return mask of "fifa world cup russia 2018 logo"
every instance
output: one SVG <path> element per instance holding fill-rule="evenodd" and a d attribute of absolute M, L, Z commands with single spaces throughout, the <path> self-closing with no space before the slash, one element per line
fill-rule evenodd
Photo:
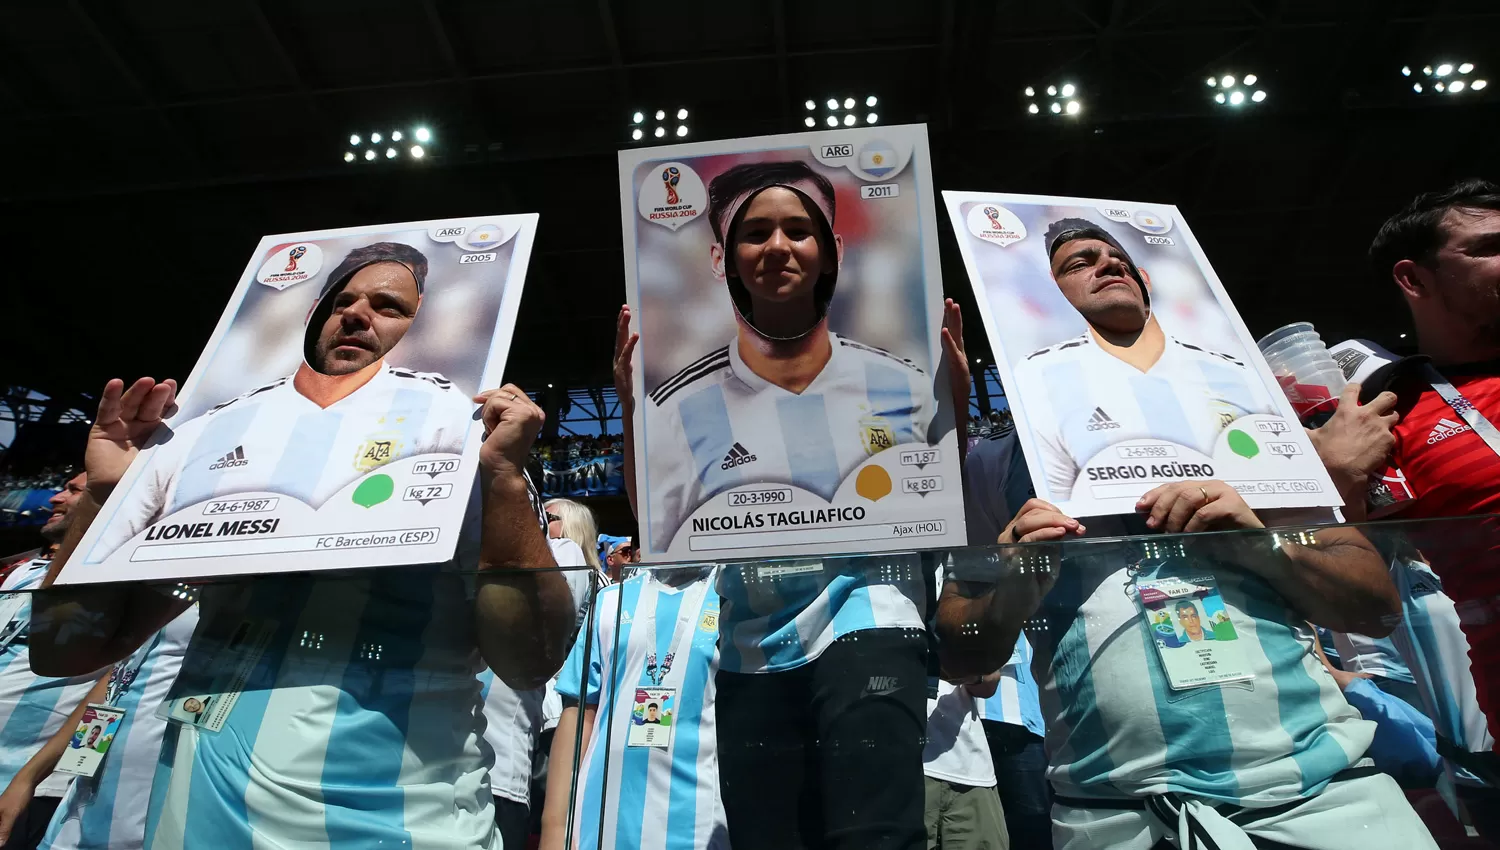
<path fill-rule="evenodd" d="M 292 272 L 297 270 L 298 261 L 307 253 L 307 247 L 299 245 L 291 249 L 288 256 L 289 260 L 287 265 L 283 271 L 286 272 Z"/>
<path fill-rule="evenodd" d="M 985 215 L 989 218 L 992 228 L 996 230 L 1005 230 L 999 220 L 999 210 L 991 206 L 986 206 L 983 211 Z"/>
<path fill-rule="evenodd" d="M 680 197 L 676 189 L 681 177 L 680 171 L 677 167 L 669 166 L 662 173 L 662 177 L 667 194 L 666 203 L 669 206 L 680 203 Z"/>

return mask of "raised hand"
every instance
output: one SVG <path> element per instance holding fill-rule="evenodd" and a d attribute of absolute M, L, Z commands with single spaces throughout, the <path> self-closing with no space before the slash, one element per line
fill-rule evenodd
<path fill-rule="evenodd" d="M 95 419 L 89 433 L 84 459 L 89 491 L 95 502 L 102 504 L 138 454 L 141 448 L 161 424 L 163 419 L 174 414 L 177 384 L 173 378 L 160 382 L 143 376 L 127 389 L 121 379 L 111 379 L 104 388 Z"/>
<path fill-rule="evenodd" d="M 640 334 L 629 331 L 632 316 L 630 308 L 622 305 L 617 321 L 617 328 L 614 352 L 613 377 L 622 416 L 628 421 L 633 414 L 634 405 L 632 356 Z"/>
<path fill-rule="evenodd" d="M 486 436 L 480 452 L 481 466 L 491 475 L 510 474 L 520 476 L 525 467 L 530 449 L 545 420 L 545 413 L 515 384 L 507 384 L 499 388 L 485 391 L 473 397 L 473 401 L 483 405 L 481 414 Z"/>

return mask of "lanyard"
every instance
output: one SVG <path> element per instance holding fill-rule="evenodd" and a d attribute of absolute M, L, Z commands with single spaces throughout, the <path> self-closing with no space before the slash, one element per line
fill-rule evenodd
<path fill-rule="evenodd" d="M 1500 431 L 1455 387 L 1450 383 L 1430 363 L 1425 365 L 1425 377 L 1434 389 L 1449 405 L 1458 416 L 1465 421 L 1496 455 L 1500 457 Z"/>
<path fill-rule="evenodd" d="M 659 668 L 656 655 L 657 638 L 655 609 L 664 592 L 659 588 L 653 587 L 653 598 L 651 602 L 651 616 L 645 628 L 646 645 L 650 650 L 646 657 L 644 673 L 652 686 L 662 687 L 672 669 L 675 658 L 683 653 L 686 641 L 692 638 L 693 629 L 690 625 L 684 630 L 684 623 L 695 618 L 698 613 L 708 589 L 709 581 L 700 578 L 680 591 L 681 599 L 679 610 L 668 645 L 668 653 Z M 653 574 L 648 581 L 659 584 L 660 579 Z"/>
<path fill-rule="evenodd" d="M 111 707 L 117 707 L 119 701 L 132 686 L 146 662 L 161 642 L 165 631 L 165 627 L 156 632 L 149 643 L 139 648 L 132 656 L 117 663 L 112 670 L 106 687 L 105 704 Z"/>

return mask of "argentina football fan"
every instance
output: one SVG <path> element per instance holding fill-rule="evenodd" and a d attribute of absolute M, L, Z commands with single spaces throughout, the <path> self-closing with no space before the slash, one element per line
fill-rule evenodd
<path fill-rule="evenodd" d="M 1239 359 L 1176 339 L 1165 331 L 1152 309 L 1150 276 L 1103 226 L 1082 218 L 1064 218 L 1049 225 L 1044 240 L 1052 276 L 1063 295 L 1089 325 L 1084 334 L 1030 353 L 1013 365 L 1016 395 L 1025 400 L 1026 417 L 1037 438 L 1050 497 L 1062 500 L 1072 498 L 1074 484 L 1085 465 L 1108 446 L 1129 439 L 1152 438 L 1167 440 L 1211 456 L 1216 438 L 1233 421 L 1248 414 L 1277 412 L 1256 373 Z"/>
<path fill-rule="evenodd" d="M 986 514 L 1000 544 L 1043 544 L 1002 551 L 1005 573 L 978 587 L 950 580 L 944 587 L 965 604 L 939 608 L 960 621 L 939 627 L 965 645 L 950 649 L 948 664 L 955 674 L 979 675 L 1004 660 L 1023 624 L 1029 622 L 1049 756 L 1048 779 L 1054 791 L 1052 838 L 1058 849 L 1108 848 L 1292 846 L 1333 850 L 1436 847 L 1392 778 L 1376 771 L 1365 757 L 1376 729 L 1349 705 L 1312 650 L 1317 639 L 1302 620 L 1377 636 L 1389 634 L 1399 602 L 1378 552 L 1356 529 L 1329 527 L 1282 537 L 1176 538 L 1153 544 L 1145 534 L 1258 529 L 1277 518 L 1300 521 L 1308 515 L 1252 511 L 1227 483 L 1209 480 L 1164 484 L 1141 497 L 1135 514 L 1078 521 L 1036 497 L 1025 498 L 1028 464 L 1013 433 L 977 445 L 965 462 L 971 511 Z M 1227 616 L 1213 619 L 1212 649 L 1184 649 L 1161 637 L 1146 592 L 1191 593 L 1205 608 L 1211 599 Z"/>
<path fill-rule="evenodd" d="M 597 593 L 591 630 L 574 644 L 556 686 L 564 707 L 557 734 L 553 739 L 541 845 L 544 850 L 628 850 L 650 846 L 666 850 L 723 850 L 730 846 L 718 772 L 715 679 L 718 657 L 719 599 L 714 589 L 715 568 L 710 564 L 644 570 Z M 575 732 L 581 722 L 581 755 L 575 787 L 571 769 L 576 757 Z M 567 843 L 571 816 L 572 844 Z"/>
<path fill-rule="evenodd" d="M 521 388 L 507 385 L 475 395 L 484 429 L 479 475 L 454 561 L 442 564 L 211 583 L 186 594 L 169 586 L 123 583 L 52 588 L 37 594 L 32 666 L 49 675 L 74 674 L 124 660 L 198 598 L 201 615 L 164 708 L 169 718 L 145 817 L 144 846 L 154 848 L 219 846 L 302 847 L 310 844 L 501 849 L 489 787 L 490 751 L 483 743 L 482 665 L 517 691 L 541 687 L 561 664 L 575 617 L 571 594 L 547 543 L 539 498 L 523 471 L 544 416 Z M 90 481 L 80 515 L 94 515 L 174 403 L 176 384 L 142 378 L 126 389 L 119 380 L 106 385 L 84 457 Z M 58 558 L 63 564 L 82 536 L 71 531 Z M 227 663 L 237 670 L 232 679 L 221 675 Z"/>
<path fill-rule="evenodd" d="M 835 192 L 830 180 L 800 160 L 739 164 L 714 177 L 708 185 L 708 216 L 715 240 L 709 255 L 713 275 L 724 283 L 734 314 L 737 332 L 728 345 L 706 354 L 650 390 L 646 400 L 648 505 L 647 555 L 665 553 L 692 513 L 715 495 L 741 484 L 769 482 L 794 485 L 829 501 L 849 473 L 866 459 L 892 446 L 925 441 L 932 414 L 932 379 L 910 360 L 831 332 L 828 312 L 839 278 L 845 243 L 837 231 Z"/>
<path fill-rule="evenodd" d="M 726 567 L 718 574 L 720 653 L 716 683 L 717 766 L 733 845 L 737 848 L 833 847 L 914 848 L 925 846 L 923 755 L 928 667 L 927 617 L 934 591 L 911 555 L 891 555 L 793 560 Z M 941 337 L 954 398 L 967 399 L 969 376 L 959 306 L 947 301 Z M 631 313 L 627 306 L 619 312 L 614 378 L 622 406 L 634 396 L 632 356 L 639 337 L 630 329 Z M 637 508 L 630 409 L 624 409 L 626 481 L 633 508 Z"/>
<path fill-rule="evenodd" d="M 249 491 L 281 493 L 317 507 L 348 484 L 376 468 L 408 456 L 431 453 L 461 454 L 473 408 L 467 396 L 442 375 L 415 371 L 388 363 L 386 357 L 416 320 L 425 289 L 429 261 L 421 252 L 403 243 L 378 242 L 352 250 L 331 273 L 307 317 L 302 361 L 295 373 L 218 404 L 199 416 L 173 427 L 171 438 L 157 449 L 140 483 L 122 505 L 100 547 L 107 554 L 164 516 L 210 498 Z"/>

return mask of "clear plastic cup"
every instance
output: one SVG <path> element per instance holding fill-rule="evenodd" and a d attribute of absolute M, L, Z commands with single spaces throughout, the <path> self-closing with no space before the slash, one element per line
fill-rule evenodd
<path fill-rule="evenodd" d="M 1319 424 L 1332 414 L 1345 385 L 1343 373 L 1310 323 L 1296 322 L 1279 328 L 1259 340 L 1258 346 L 1281 387 L 1304 424 Z"/>
<path fill-rule="evenodd" d="M 1306 339 L 1321 341 L 1312 324 L 1308 322 L 1295 322 L 1272 331 L 1260 339 L 1257 344 L 1263 353 L 1283 342 L 1300 339 Z"/>

